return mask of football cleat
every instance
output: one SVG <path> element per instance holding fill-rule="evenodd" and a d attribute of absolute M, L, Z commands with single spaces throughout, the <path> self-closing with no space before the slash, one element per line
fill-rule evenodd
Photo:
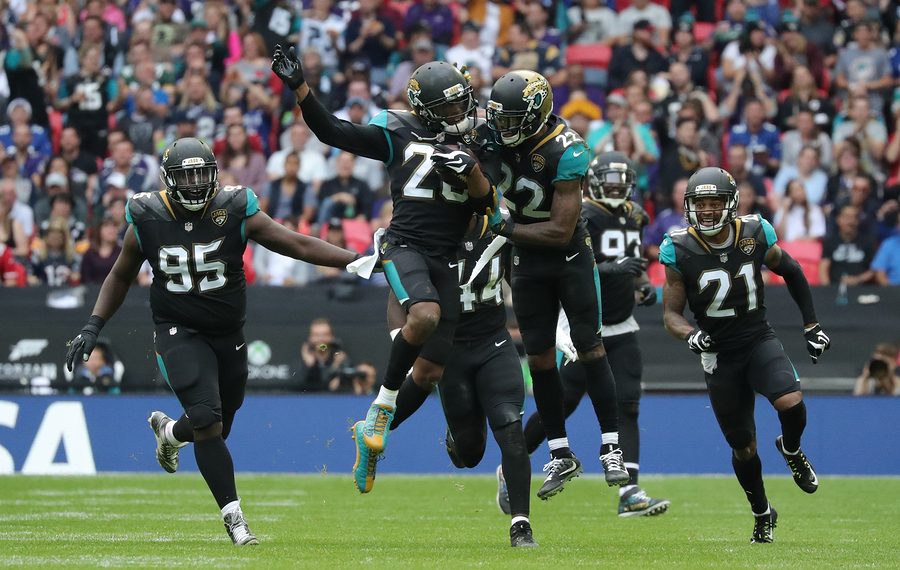
<path fill-rule="evenodd" d="M 225 528 L 234 545 L 237 546 L 258 545 L 259 541 L 250 530 L 241 511 L 237 510 L 224 516 L 223 520 Z"/>
<path fill-rule="evenodd" d="M 448 426 L 445 435 L 445 446 L 449 457 L 454 466 L 459 469 L 463 469 L 467 467 L 463 460 L 459 456 L 456 452 L 455 448 L 455 444 Z"/>
<path fill-rule="evenodd" d="M 362 434 L 362 440 L 369 449 L 378 454 L 384 451 L 389 433 L 390 428 L 390 424 L 394 416 L 394 408 L 386 405 L 373 404 L 370 407 L 363 425 Z"/>
<path fill-rule="evenodd" d="M 364 438 L 363 433 L 364 425 L 364 421 L 358 421 L 352 428 L 353 434 L 352 436 L 356 443 L 356 461 L 353 468 L 355 486 L 360 493 L 367 493 L 371 491 L 373 487 L 376 474 L 376 467 L 377 461 L 381 459 L 381 455 L 374 452 L 364 443 Z"/>
<path fill-rule="evenodd" d="M 777 436 L 775 443 L 776 447 L 783 457 L 792 473 L 794 481 L 801 489 L 807 493 L 814 493 L 818 488 L 818 481 L 816 473 L 802 450 L 798 450 L 795 454 L 787 454 L 784 448 L 782 436 Z"/>
<path fill-rule="evenodd" d="M 611 446 L 611 449 L 605 454 L 600 455 L 599 457 L 605 472 L 605 480 L 609 486 L 621 486 L 627 484 L 630 479 L 630 476 L 624 464 L 623 455 L 621 449 L 617 446 Z"/>
<path fill-rule="evenodd" d="M 510 527 L 510 539 L 511 547 L 521 547 L 532 548 L 538 546 L 533 537 L 532 529 L 529 522 L 525 521 L 518 521 Z"/>
<path fill-rule="evenodd" d="M 655 516 L 665 513 L 670 505 L 670 501 L 665 499 L 655 499 L 650 497 L 639 487 L 634 488 L 619 498 L 618 517 L 651 516 Z"/>
<path fill-rule="evenodd" d="M 156 451 L 156 457 L 159 464 L 163 469 L 169 473 L 176 473 L 179 462 L 179 449 L 187 444 L 181 442 L 179 446 L 167 442 L 164 433 L 166 425 L 174 420 L 161 411 L 155 411 L 148 417 L 148 422 L 153 432 L 157 442 Z"/>
<path fill-rule="evenodd" d="M 496 499 L 497 505 L 504 514 L 509 515 L 511 514 L 511 509 L 509 501 L 509 496 L 507 486 L 501 465 L 497 467 L 496 471 L 497 483 L 498 485 Z"/>
<path fill-rule="evenodd" d="M 769 514 L 759 515 L 754 514 L 755 519 L 753 532 L 750 543 L 772 543 L 774 540 L 774 530 L 776 526 L 777 518 L 777 511 L 769 504 Z"/>
<path fill-rule="evenodd" d="M 557 458 L 544 465 L 543 470 L 549 472 L 537 495 L 539 499 L 546 500 L 562 491 L 564 488 L 565 483 L 581 474 L 582 470 L 582 466 L 580 460 L 573 455 L 571 457 Z"/>

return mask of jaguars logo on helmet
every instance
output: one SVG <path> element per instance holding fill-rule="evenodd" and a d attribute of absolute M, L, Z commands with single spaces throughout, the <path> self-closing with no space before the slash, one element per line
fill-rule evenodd
<path fill-rule="evenodd" d="M 591 198 L 608 206 L 613 209 L 618 208 L 621 204 L 630 199 L 635 188 L 636 174 L 631 162 L 625 154 L 618 152 L 607 152 L 597 156 L 592 160 L 588 173 L 588 191 Z"/>
<path fill-rule="evenodd" d="M 472 88 L 464 72 L 447 62 L 434 61 L 420 66 L 410 77 L 407 88 L 407 96 L 411 107 L 423 125 L 432 132 L 462 135 L 473 129 L 476 125 L 477 107 Z"/>
<path fill-rule="evenodd" d="M 707 167 L 699 170 L 690 177 L 684 199 L 684 206 L 685 216 L 689 224 L 704 235 L 715 235 L 735 219 L 739 201 L 739 195 L 735 181 L 732 175 L 723 169 L 715 167 Z M 722 198 L 724 207 L 720 210 L 708 210 L 698 211 L 695 202 L 704 198 Z"/>
<path fill-rule="evenodd" d="M 487 106 L 487 123 L 498 142 L 506 146 L 514 147 L 538 133 L 550 117 L 553 106 L 552 90 L 546 78 L 536 72 L 523 70 L 516 70 L 503 75 L 493 86 Z"/>
<path fill-rule="evenodd" d="M 206 143 L 196 138 L 180 138 L 165 149 L 160 167 L 160 180 L 166 188 L 170 197 L 188 210 L 196 211 L 202 209 L 213 197 L 218 189 L 218 166 L 214 155 Z"/>

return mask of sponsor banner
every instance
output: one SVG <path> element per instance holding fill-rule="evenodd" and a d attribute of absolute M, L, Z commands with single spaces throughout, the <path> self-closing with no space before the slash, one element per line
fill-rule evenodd
<path fill-rule="evenodd" d="M 91 474 L 99 472 L 162 472 L 155 460 L 155 439 L 145 419 L 158 408 L 176 417 L 180 410 L 174 397 L 139 396 L 68 398 L 22 396 L 0 399 L 0 474 Z M 370 398 L 347 396 L 249 396 L 239 412 L 228 441 L 237 471 L 250 472 L 324 473 L 348 477 L 356 455 L 349 428 L 368 409 Z M 809 421 L 802 445 L 820 474 L 900 475 L 900 437 L 872 437 L 873 433 L 900 434 L 900 398 L 863 398 L 821 396 L 807 398 Z M 732 476 L 730 452 L 721 434 L 705 396 L 650 396 L 641 402 L 641 474 L 715 473 Z M 385 461 L 379 462 L 379 473 L 447 473 L 455 471 L 444 449 L 445 425 L 438 400 L 432 396 L 422 409 L 391 435 Z M 589 473 L 602 473 L 597 454 L 601 440 L 592 407 L 583 404 L 567 422 L 570 442 Z M 759 450 L 766 474 L 788 475 L 787 467 L 773 445 L 780 430 L 776 414 L 762 398 L 757 403 Z M 490 474 L 500 462 L 500 454 L 490 435 L 482 464 L 469 472 Z M 182 451 L 180 471 L 197 471 L 192 451 L 188 446 Z M 531 458 L 536 474 L 549 457 L 545 444 Z M 528 401 L 526 415 L 534 412 L 534 402 Z M 848 449 L 859 460 L 847 461 Z"/>

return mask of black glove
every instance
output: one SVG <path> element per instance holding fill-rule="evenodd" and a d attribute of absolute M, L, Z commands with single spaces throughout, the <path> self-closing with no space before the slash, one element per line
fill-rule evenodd
<path fill-rule="evenodd" d="M 515 224 L 511 218 L 499 217 L 496 221 L 492 215 L 489 219 L 490 227 L 491 231 L 496 235 L 502 236 L 511 239 Z"/>
<path fill-rule="evenodd" d="M 598 264 L 598 272 L 602 275 L 625 275 L 629 274 L 636 277 L 641 275 L 647 267 L 647 262 L 645 258 L 631 257 L 623 257 L 613 261 L 609 261 Z"/>
<path fill-rule="evenodd" d="M 804 331 L 804 335 L 807 345 L 807 350 L 813 363 L 816 364 L 819 356 L 823 354 L 825 350 L 829 349 L 831 343 L 830 339 L 824 332 L 818 323 L 812 327 Z"/>
<path fill-rule="evenodd" d="M 435 151 L 432 155 L 431 159 L 437 172 L 443 181 L 457 188 L 466 186 L 468 181 L 468 177 L 477 165 L 477 161 L 465 151 L 461 150 L 455 150 L 445 145 L 435 145 Z"/>
<path fill-rule="evenodd" d="M 292 45 L 286 53 L 280 44 L 276 46 L 271 67 L 273 71 L 291 91 L 296 91 L 305 81 L 302 65 Z"/>
<path fill-rule="evenodd" d="M 642 306 L 651 306 L 657 303 L 658 296 L 656 287 L 649 283 L 644 283 L 637 290 L 640 295 L 640 300 L 637 302 Z"/>
<path fill-rule="evenodd" d="M 687 343 L 689 347 L 694 353 L 699 354 L 710 351 L 713 345 L 713 341 L 709 334 L 699 329 L 693 329 L 687 337 Z"/>
<path fill-rule="evenodd" d="M 96 315 L 92 315 L 88 320 L 86 325 L 82 329 L 79 335 L 67 343 L 68 348 L 66 356 L 66 366 L 69 371 L 73 371 L 76 360 L 82 362 L 88 360 L 96 345 L 98 336 L 105 323 L 104 319 Z"/>

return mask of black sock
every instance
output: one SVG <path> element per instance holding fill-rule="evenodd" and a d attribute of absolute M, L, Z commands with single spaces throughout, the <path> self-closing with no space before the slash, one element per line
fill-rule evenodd
<path fill-rule="evenodd" d="M 385 372 L 383 386 L 388 389 L 395 390 L 399 389 L 418 356 L 421 350 L 422 346 L 415 346 L 406 341 L 401 330 L 396 336 L 392 344 L 389 356 L 389 360 Z"/>
<path fill-rule="evenodd" d="M 530 504 L 531 465 L 525 444 L 521 421 L 516 421 L 492 432 L 502 452 L 502 470 L 507 485 L 511 514 L 515 516 L 529 516 Z"/>
<path fill-rule="evenodd" d="M 563 390 L 564 416 L 568 418 L 574 412 L 584 394 L 584 370 L 577 365 L 572 364 L 562 367 L 559 371 L 560 380 Z M 534 453 L 547 436 L 539 413 L 534 413 L 526 422 L 524 430 L 528 454 Z"/>
<path fill-rule="evenodd" d="M 778 415 L 781 423 L 783 440 L 782 441 L 784 449 L 791 452 L 797 452 L 800 448 L 802 434 L 806 426 L 807 416 L 805 403 L 801 400 L 799 403 L 785 411 L 779 411 Z"/>
<path fill-rule="evenodd" d="M 636 402 L 620 402 L 618 407 L 619 431 L 619 442 L 622 448 L 624 461 L 628 464 L 627 467 L 630 477 L 627 485 L 638 485 L 638 468 L 632 466 L 639 464 L 640 438 L 638 423 L 638 416 L 639 404 Z"/>
<path fill-rule="evenodd" d="M 237 500 L 233 461 L 225 442 L 220 435 L 213 438 L 195 442 L 194 451 L 197 465 L 216 501 L 220 509 L 230 502 Z"/>
<path fill-rule="evenodd" d="M 410 374 L 400 387 L 396 402 L 396 406 L 394 416 L 390 427 L 392 431 L 396 430 L 404 420 L 408 418 L 419 409 L 426 400 L 431 391 L 423 389 L 415 382 Z"/>
<path fill-rule="evenodd" d="M 607 358 L 604 354 L 603 358 L 580 361 L 587 375 L 586 388 L 591 400 L 598 420 L 603 433 L 618 432 L 618 417 L 615 381 Z"/>
<path fill-rule="evenodd" d="M 527 451 L 529 455 L 536 451 L 546 437 L 545 431 L 539 413 L 533 413 L 528 419 L 525 425 L 524 430 Z"/>
<path fill-rule="evenodd" d="M 762 468 L 760 459 L 757 453 L 753 457 L 745 461 L 740 461 L 732 452 L 732 463 L 734 471 L 740 484 L 744 491 L 751 506 L 752 511 L 756 514 L 763 514 L 768 508 L 768 502 L 765 491 L 762 475 Z"/>
<path fill-rule="evenodd" d="M 194 437 L 193 428 L 188 418 L 184 413 L 178 420 L 177 420 L 173 426 L 173 436 L 180 442 L 194 442 Z"/>
<path fill-rule="evenodd" d="M 567 437 L 565 425 L 565 411 L 563 399 L 563 392 L 559 376 L 558 370 L 554 367 L 546 370 L 531 370 L 533 393 L 540 418 L 548 440 L 563 438 Z"/>

